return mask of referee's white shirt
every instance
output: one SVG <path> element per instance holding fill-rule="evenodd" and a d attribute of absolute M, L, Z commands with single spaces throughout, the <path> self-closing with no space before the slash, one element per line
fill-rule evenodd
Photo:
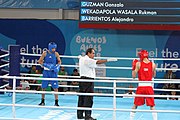
<path fill-rule="evenodd" d="M 96 66 L 97 68 L 97 64 L 95 63 L 98 61 L 91 58 L 89 58 L 86 54 L 85 56 L 80 58 L 79 61 L 79 66 L 80 76 L 90 77 L 91 78 L 95 78 L 96 74 L 95 71 Z"/>

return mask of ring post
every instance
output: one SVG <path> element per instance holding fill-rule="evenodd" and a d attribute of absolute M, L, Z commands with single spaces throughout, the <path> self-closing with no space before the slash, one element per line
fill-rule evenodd
<path fill-rule="evenodd" d="M 17 78 L 13 77 L 13 90 L 12 103 L 12 114 L 14 119 L 16 116 L 15 110 L 15 106 L 16 94 L 15 89 L 16 91 L 16 79 Z"/>
<path fill-rule="evenodd" d="M 114 80 L 113 84 L 114 82 L 113 87 L 113 120 L 116 120 L 116 80 Z"/>
<path fill-rule="evenodd" d="M 9 63 L 9 75 L 12 76 L 20 76 L 20 46 L 18 45 L 10 45 L 9 47 L 10 49 L 9 60 L 10 58 Z M 11 80 L 9 80 L 9 86 L 12 87 L 13 87 L 13 81 Z M 20 80 L 16 80 L 16 86 L 19 86 L 20 84 Z"/>

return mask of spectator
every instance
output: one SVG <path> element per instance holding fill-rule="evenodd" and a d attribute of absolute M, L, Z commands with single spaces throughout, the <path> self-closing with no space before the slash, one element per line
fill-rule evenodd
<path fill-rule="evenodd" d="M 132 94 L 130 95 L 135 94 L 132 89 L 128 91 L 128 94 Z M 133 88 L 133 86 L 131 85 L 129 85 L 129 88 Z"/>
<path fill-rule="evenodd" d="M 32 65 L 31 70 L 27 73 L 32 74 L 36 74 L 37 70 L 35 65 Z M 30 89 L 32 90 L 36 90 L 37 88 L 38 87 L 34 85 L 30 85 Z M 29 80 L 28 82 L 31 84 L 37 84 L 37 81 L 35 80 Z M 31 75 L 30 77 L 32 77 Z"/>
<path fill-rule="evenodd" d="M 78 70 L 76 69 L 74 69 L 72 75 L 70 76 L 80 76 Z M 80 84 L 76 81 L 71 81 L 73 82 L 68 82 L 68 85 L 71 85 L 76 86 Z M 70 90 L 77 91 L 77 89 L 75 88 L 73 88 Z"/>
<path fill-rule="evenodd" d="M 177 100 L 179 99 L 174 96 L 176 96 L 176 91 L 171 91 L 171 95 L 175 97 L 166 98 L 168 99 L 166 100 Z"/>
<path fill-rule="evenodd" d="M 61 65 L 60 70 L 58 74 L 59 75 L 68 75 L 68 73 L 66 72 L 64 67 L 62 66 Z"/>
<path fill-rule="evenodd" d="M 23 79 L 21 79 L 20 84 L 20 86 L 16 88 L 19 90 L 29 90 L 30 89 L 29 82 Z M 27 77 L 24 75 L 22 75 L 22 77 Z"/>
<path fill-rule="evenodd" d="M 73 76 L 79 76 L 79 73 L 77 69 L 74 69 L 72 75 Z"/>
<path fill-rule="evenodd" d="M 180 90 L 180 84 L 177 84 L 177 90 Z M 177 92 L 177 95 L 180 95 L 180 92 Z M 180 99 L 180 98 L 179 97 L 179 99 Z"/>
<path fill-rule="evenodd" d="M 29 82 L 24 80 L 21 80 L 20 83 L 21 87 L 22 85 L 22 90 L 29 90 L 30 89 Z"/>
<path fill-rule="evenodd" d="M 176 75 L 171 71 L 173 70 L 168 70 L 168 72 L 164 75 L 164 79 L 175 79 L 176 77 Z"/>
<path fill-rule="evenodd" d="M 164 76 L 164 79 L 175 79 L 176 77 L 176 75 L 171 71 L 173 70 L 169 70 Z M 176 84 L 172 83 L 165 83 L 162 88 L 165 89 L 176 89 Z M 171 94 L 169 91 L 169 93 L 165 92 L 164 94 Z"/>
<path fill-rule="evenodd" d="M 61 65 L 59 73 L 57 74 L 63 76 L 67 76 L 69 74 L 64 70 L 66 69 L 62 66 Z M 59 87 L 58 91 L 61 92 L 67 91 L 68 88 L 63 87 Z M 60 81 L 60 84 L 63 85 L 67 85 L 67 82 L 65 81 L 66 82 Z M 64 77 L 62 77 L 62 79 L 67 79 Z M 60 76 L 60 78 L 61 78 L 61 77 Z"/>
<path fill-rule="evenodd" d="M 136 94 L 132 91 L 134 90 L 128 90 L 128 92 L 124 95 L 134 95 Z M 122 97 L 125 98 L 134 98 L 130 96 L 131 97 L 127 96 Z M 133 86 L 131 85 L 129 85 L 129 88 L 133 88 Z"/>
<path fill-rule="evenodd" d="M 31 70 L 27 73 L 32 74 L 36 74 L 36 66 L 34 65 L 32 65 Z"/>

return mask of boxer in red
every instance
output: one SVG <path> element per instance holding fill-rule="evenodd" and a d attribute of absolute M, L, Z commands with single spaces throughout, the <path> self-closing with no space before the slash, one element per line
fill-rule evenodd
<path fill-rule="evenodd" d="M 136 76 L 137 73 L 139 81 L 152 81 L 152 78 L 156 76 L 156 65 L 148 59 L 148 52 L 146 50 L 142 50 L 138 53 L 140 60 L 141 61 L 135 60 L 137 59 L 133 60 L 132 67 L 132 77 L 135 78 Z M 137 109 L 137 107 L 145 104 L 145 101 L 147 106 L 150 106 L 150 110 L 155 110 L 155 108 L 154 97 L 135 97 L 134 104 L 132 108 L 133 110 L 136 109 Z M 148 82 L 144 83 L 139 83 L 138 87 L 136 91 L 136 95 L 154 95 L 154 91 L 152 87 L 152 83 L 147 83 Z M 133 120 L 135 115 L 135 112 L 132 111 L 130 114 L 130 120 Z M 157 114 L 156 112 L 152 112 L 153 120 L 157 120 Z"/>

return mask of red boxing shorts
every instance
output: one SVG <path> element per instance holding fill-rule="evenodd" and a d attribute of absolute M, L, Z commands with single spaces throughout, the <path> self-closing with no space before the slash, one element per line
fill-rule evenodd
<path fill-rule="evenodd" d="M 146 105 L 149 106 L 155 106 L 154 99 L 154 97 L 135 97 L 134 103 L 136 106 L 140 106 L 145 104 L 145 99 L 146 101 Z M 152 87 L 150 86 L 139 86 L 136 91 L 136 95 L 140 94 L 139 95 L 141 94 L 142 95 L 154 95 L 154 92 Z"/>

